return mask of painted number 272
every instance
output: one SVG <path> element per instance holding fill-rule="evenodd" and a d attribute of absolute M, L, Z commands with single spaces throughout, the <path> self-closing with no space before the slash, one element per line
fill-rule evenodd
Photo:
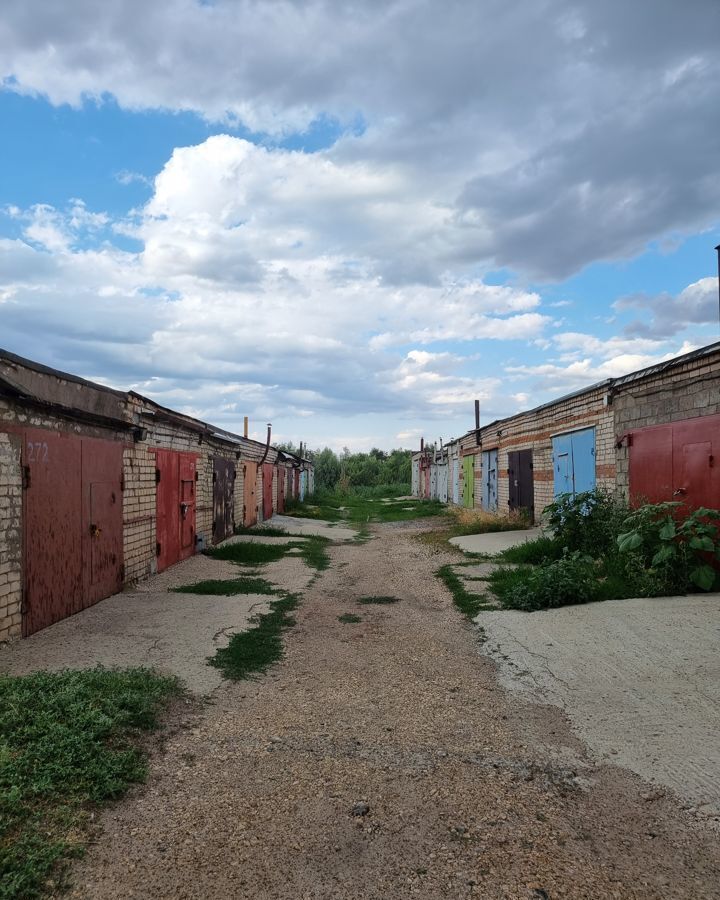
<path fill-rule="evenodd" d="M 48 446 L 46 442 L 36 442 L 28 441 L 27 445 L 28 455 L 28 462 L 48 463 L 49 459 Z"/>

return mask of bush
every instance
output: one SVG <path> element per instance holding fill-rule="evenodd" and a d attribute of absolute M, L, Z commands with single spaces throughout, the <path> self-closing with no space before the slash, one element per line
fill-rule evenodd
<path fill-rule="evenodd" d="M 555 561 L 563 557 L 563 544 L 558 538 L 554 537 L 541 536 L 509 548 L 503 552 L 502 557 L 504 561 L 516 564 L 538 564 Z"/>
<path fill-rule="evenodd" d="M 513 570 L 510 578 L 502 574 L 505 569 L 491 575 L 491 584 L 504 608 L 530 611 L 591 602 L 600 597 L 600 580 L 596 562 L 590 557 L 578 551 L 566 553 L 561 559 L 526 570 Z"/>
<path fill-rule="evenodd" d="M 679 521 L 675 518 L 682 504 L 674 502 L 643 505 L 625 518 L 622 531 L 616 539 L 619 552 L 626 558 L 629 554 L 650 573 L 657 584 L 658 594 L 685 593 L 694 588 L 710 591 L 719 581 L 718 569 L 711 564 L 720 560 L 720 544 L 719 535 L 720 511 L 701 507 Z"/>
<path fill-rule="evenodd" d="M 572 552 L 578 551 L 589 554 L 594 557 L 617 552 L 616 537 L 621 532 L 623 523 L 627 519 L 629 508 L 612 495 L 602 490 L 594 490 L 573 495 L 565 494 L 560 496 L 543 511 L 547 519 L 561 545 Z"/>

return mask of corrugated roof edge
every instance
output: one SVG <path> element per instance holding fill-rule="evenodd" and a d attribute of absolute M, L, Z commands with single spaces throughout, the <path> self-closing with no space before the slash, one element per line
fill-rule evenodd
<path fill-rule="evenodd" d="M 64 380 L 83 385 L 121 397 L 127 396 L 127 392 L 105 386 L 81 377 L 59 370 L 20 356 L 4 349 L 0 348 L 0 360 L 6 360 L 12 363 L 19 364 L 25 367 L 41 373 L 50 375 L 61 378 Z"/>
<path fill-rule="evenodd" d="M 0 348 L 0 359 L 22 366 L 37 372 L 89 387 L 122 398 L 133 396 L 153 406 L 167 415 L 187 425 L 192 423 L 196 429 L 208 435 L 233 444 L 245 445 L 249 444 L 264 448 L 266 444 L 236 434 L 209 424 L 195 418 L 163 406 L 155 401 L 134 391 L 125 391 L 109 387 L 37 362 Z M 5 376 L 0 375 L 0 384 L 6 387 L 8 391 L 21 398 L 36 401 L 39 399 L 27 393 L 23 387 Z M 75 415 L 77 411 L 69 407 L 62 407 L 57 404 L 53 404 Z M 129 423 L 124 423 L 126 427 L 136 427 Z M 94 416 L 98 421 L 106 417 Z M 279 450 L 271 445 L 271 450 Z M 311 460 L 302 459 L 303 463 Z M 117 424 L 123 424 L 120 419 Z"/>
<path fill-rule="evenodd" d="M 715 352 L 720 352 L 720 341 L 690 352 L 616 378 L 607 379 L 577 390 L 530 409 L 521 411 L 511 416 L 496 420 L 481 426 L 480 431 L 508 422 L 521 416 L 534 414 L 553 406 L 606 387 L 611 392 L 617 387 L 652 376 L 711 354 Z M 473 428 L 464 433 L 458 441 L 475 434 L 477 430 Z"/>

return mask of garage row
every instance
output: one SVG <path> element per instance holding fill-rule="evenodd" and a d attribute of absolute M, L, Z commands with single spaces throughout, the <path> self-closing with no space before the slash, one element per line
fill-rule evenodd
<path fill-rule="evenodd" d="M 412 457 L 412 495 L 501 514 L 523 510 L 535 521 L 555 497 L 603 487 L 634 503 L 679 500 L 689 509 L 705 506 L 720 509 L 720 343 L 716 343 L 618 378 L 603 381 L 536 408 L 481 426 L 478 403 L 475 412 L 475 427 L 462 436 L 443 445 L 421 442 L 421 448 Z"/>
<path fill-rule="evenodd" d="M 162 570 L 231 535 L 237 525 L 251 526 L 283 511 L 289 498 L 303 499 L 314 490 L 313 464 L 306 458 L 271 446 L 269 431 L 265 444 L 227 431 L 164 407 L 135 392 L 122 392 L 58 371 L 0 350 L 0 641 L 29 635 L 85 608 L 131 584 Z"/>

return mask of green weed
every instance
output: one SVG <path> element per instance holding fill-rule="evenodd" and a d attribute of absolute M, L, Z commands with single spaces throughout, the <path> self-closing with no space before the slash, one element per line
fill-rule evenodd
<path fill-rule="evenodd" d="M 289 543 L 282 542 L 277 544 L 259 543 L 249 541 L 225 544 L 207 549 L 205 553 L 212 558 L 234 562 L 241 565 L 252 566 L 258 566 L 277 561 L 282 558 L 293 545 Z"/>
<path fill-rule="evenodd" d="M 7 900 L 38 898 L 62 884 L 67 859 L 82 853 L 88 808 L 120 797 L 131 784 L 145 780 L 146 758 L 133 739 L 140 731 L 155 728 L 159 711 L 180 689 L 177 679 L 159 676 L 147 668 L 121 670 L 66 671 L 58 673 L 41 672 L 20 677 L 0 676 L 0 899 Z"/>
<path fill-rule="evenodd" d="M 536 538 L 514 546 L 507 549 L 500 554 L 503 561 L 518 564 L 538 564 L 559 559 L 563 554 L 563 543 L 556 538 L 544 536 Z"/>
<path fill-rule="evenodd" d="M 214 657 L 208 659 L 209 664 L 221 670 L 226 677 L 235 680 L 245 679 L 265 671 L 282 658 L 283 654 L 282 632 L 295 624 L 294 618 L 289 615 L 298 605 L 299 599 L 297 595 L 287 594 L 272 603 L 269 612 L 256 615 L 251 618 L 252 627 L 248 630 L 232 635 L 227 647 L 218 649 Z"/>
<path fill-rule="evenodd" d="M 342 623 L 347 624 L 358 623 L 362 621 L 361 617 L 357 615 L 350 613 L 346 613 L 338 616 L 338 620 Z"/>
<path fill-rule="evenodd" d="M 244 576 L 236 579 L 226 580 L 208 580 L 170 589 L 174 592 L 207 595 L 220 595 L 225 596 L 241 594 L 263 594 L 272 595 L 280 592 L 264 579 L 256 577 L 248 577 Z"/>
<path fill-rule="evenodd" d="M 442 580 L 450 591 L 456 606 L 463 614 L 472 620 L 481 610 L 492 608 L 484 595 L 471 593 L 466 588 L 462 580 L 453 570 L 453 565 L 444 565 L 435 572 L 436 576 Z"/>

